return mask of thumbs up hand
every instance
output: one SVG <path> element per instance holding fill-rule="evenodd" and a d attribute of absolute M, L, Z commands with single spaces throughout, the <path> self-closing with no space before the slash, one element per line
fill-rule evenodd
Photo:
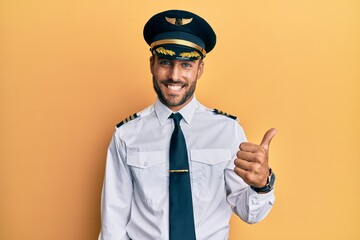
<path fill-rule="evenodd" d="M 246 183 L 253 187 L 259 188 L 263 187 L 267 184 L 267 180 L 269 175 L 269 169 L 268 158 L 269 146 L 272 139 L 276 134 L 277 130 L 274 128 L 267 130 L 259 146 L 252 143 L 245 142 L 241 143 L 239 147 L 240 149 L 237 153 L 237 158 L 234 162 L 235 166 L 234 170 L 236 174 L 242 178 Z"/>

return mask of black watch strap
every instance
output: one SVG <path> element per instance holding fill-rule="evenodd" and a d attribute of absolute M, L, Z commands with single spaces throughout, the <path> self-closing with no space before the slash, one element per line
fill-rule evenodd
<path fill-rule="evenodd" d="M 267 183 L 265 186 L 260 188 L 254 187 L 251 186 L 251 187 L 255 192 L 260 193 L 265 193 L 269 192 L 274 188 L 275 180 L 275 175 L 271 168 L 269 170 L 269 174 L 268 178 Z"/>

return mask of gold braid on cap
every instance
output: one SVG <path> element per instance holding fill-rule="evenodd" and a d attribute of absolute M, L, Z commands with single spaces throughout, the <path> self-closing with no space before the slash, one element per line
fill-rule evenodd
<path fill-rule="evenodd" d="M 150 47 L 153 48 L 159 45 L 170 44 L 181 45 L 193 48 L 197 50 L 202 53 L 203 57 L 205 57 L 206 53 L 205 49 L 204 49 L 198 45 L 192 42 L 184 40 L 178 39 L 163 39 L 161 40 L 156 41 L 152 43 L 151 43 Z"/>
<path fill-rule="evenodd" d="M 194 51 L 190 52 L 183 52 L 179 54 L 182 58 L 196 58 L 200 57 L 200 55 L 197 51 Z"/>
<path fill-rule="evenodd" d="M 155 51 L 159 53 L 164 55 L 168 55 L 172 56 L 175 55 L 175 52 L 171 50 L 166 49 L 162 47 L 160 47 L 155 50 Z"/>

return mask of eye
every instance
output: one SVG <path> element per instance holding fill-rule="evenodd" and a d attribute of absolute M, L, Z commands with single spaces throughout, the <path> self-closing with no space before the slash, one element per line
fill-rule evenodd
<path fill-rule="evenodd" d="M 191 67 L 193 65 L 191 63 L 187 62 L 183 62 L 182 65 L 182 67 L 187 68 Z"/>
<path fill-rule="evenodd" d="M 171 65 L 171 62 L 169 60 L 163 59 L 165 60 L 160 60 L 160 65 Z"/>

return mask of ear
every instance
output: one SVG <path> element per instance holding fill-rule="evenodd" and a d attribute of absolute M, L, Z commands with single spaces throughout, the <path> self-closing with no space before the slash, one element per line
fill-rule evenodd
<path fill-rule="evenodd" d="M 204 70 L 204 61 L 202 60 L 201 59 L 198 67 L 198 74 L 197 72 L 198 79 L 200 79 Z"/>
<path fill-rule="evenodd" d="M 149 59 L 150 69 L 150 70 L 153 75 L 154 71 L 154 63 L 155 59 L 153 58 L 155 58 L 153 54 Z"/>

